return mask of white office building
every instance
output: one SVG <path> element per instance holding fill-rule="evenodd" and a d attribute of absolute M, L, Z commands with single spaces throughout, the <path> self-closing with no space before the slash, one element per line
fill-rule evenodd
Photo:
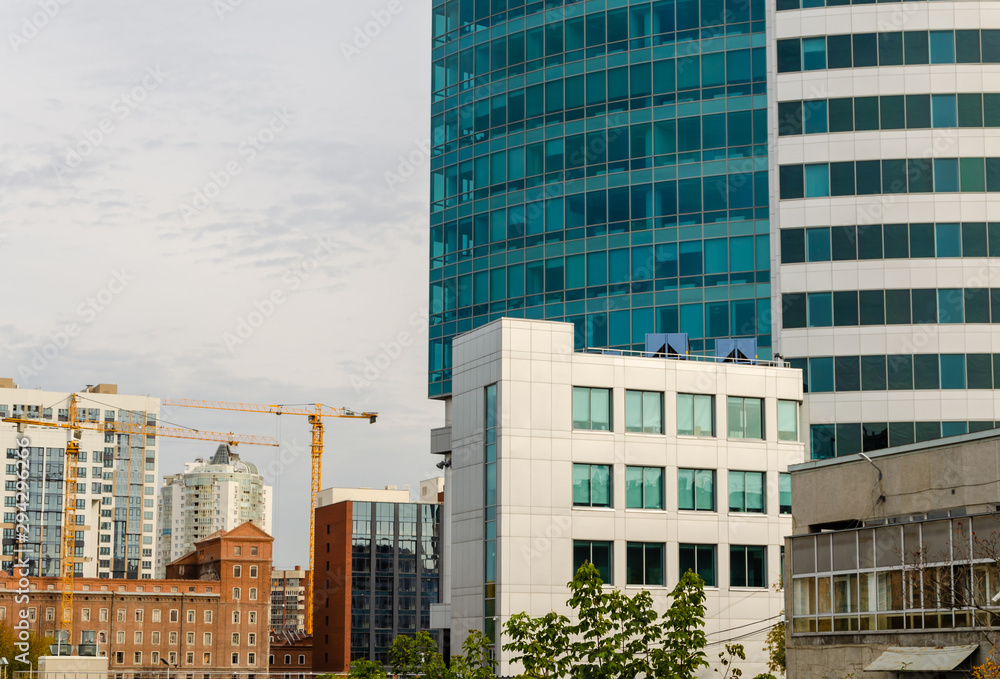
<path fill-rule="evenodd" d="M 572 324 L 502 318 L 454 339 L 453 395 L 446 401 L 447 425 L 432 432 L 432 452 L 444 454 L 446 467 L 444 534 L 446 568 L 442 581 L 442 603 L 433 610 L 433 623 L 451 628 L 451 648 L 459 648 L 470 628 L 498 635 L 504 623 L 517 611 L 539 616 L 553 610 L 567 613 L 567 583 L 584 559 L 596 564 L 606 581 L 629 592 L 650 589 L 660 611 L 668 606 L 667 595 L 686 569 L 696 570 L 707 583 L 707 626 L 712 660 L 724 641 L 740 636 L 747 647 L 746 677 L 766 670 L 763 635 L 781 617 L 782 597 L 770 587 L 780 579 L 783 537 L 791 533 L 789 465 L 806 459 L 799 429 L 802 388 L 800 372 L 772 364 L 741 364 L 575 351 Z M 500 636 L 496 645 L 499 675 L 515 674 Z"/>
<path fill-rule="evenodd" d="M 154 527 L 156 523 L 155 489 L 158 461 L 156 437 L 142 434 L 122 434 L 108 429 L 116 424 L 142 426 L 158 422 L 159 400 L 148 396 L 119 395 L 116 384 L 98 384 L 77 392 L 77 417 L 82 433 L 76 476 L 76 575 L 84 577 L 146 579 L 154 576 Z M 63 427 L 27 426 L 22 434 L 30 440 L 30 464 L 28 514 L 29 538 L 25 547 L 31 575 L 59 576 L 65 485 L 65 451 L 69 429 Z M 12 379 L 0 379 L 0 418 L 19 417 L 57 425 L 69 423 L 71 393 L 17 388 Z M 15 548 L 16 463 L 19 424 L 0 423 L 0 445 L 6 449 L 3 526 L 5 530 L 0 568 L 12 572 Z"/>
<path fill-rule="evenodd" d="M 775 349 L 803 371 L 808 388 L 805 398 L 812 458 L 821 459 L 994 428 L 1000 419 L 995 389 L 1000 388 L 1000 335 L 991 328 L 1000 321 L 1000 273 L 994 264 L 1000 253 L 1000 205 L 993 194 L 1000 190 L 1000 16 L 993 2 L 850 3 L 843 0 L 777 0 L 774 27 L 775 85 L 767 84 L 777 127 L 772 164 L 772 283 Z"/>
<path fill-rule="evenodd" d="M 265 483 L 255 464 L 244 460 L 226 444 L 220 444 L 211 460 L 199 459 L 186 463 L 182 473 L 164 477 L 164 484 L 159 493 L 160 522 L 158 526 L 157 563 L 158 577 L 164 577 L 166 564 L 185 555 L 194 549 L 194 543 L 220 530 L 227 531 L 249 521 L 271 535 L 273 511 L 272 487 Z"/>

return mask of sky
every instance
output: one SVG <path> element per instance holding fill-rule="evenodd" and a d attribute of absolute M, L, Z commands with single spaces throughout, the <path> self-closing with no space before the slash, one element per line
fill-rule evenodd
<path fill-rule="evenodd" d="M 420 481 L 440 474 L 429 451 L 429 430 L 444 423 L 443 405 L 426 399 L 430 0 L 5 0 L 0 6 L 0 203 L 1 260 L 0 377 L 12 377 L 20 387 L 69 392 L 94 383 L 117 383 L 121 394 L 275 404 L 318 403 L 379 412 L 379 422 L 327 418 L 323 487 L 410 487 L 415 495 Z M 240 454 L 264 468 L 275 488 L 276 568 L 308 562 L 309 428 L 306 418 L 163 408 L 160 419 L 181 426 L 279 437 L 281 449 L 244 446 Z M 162 440 L 159 475 L 180 472 L 184 461 L 213 453 L 213 443 Z"/>

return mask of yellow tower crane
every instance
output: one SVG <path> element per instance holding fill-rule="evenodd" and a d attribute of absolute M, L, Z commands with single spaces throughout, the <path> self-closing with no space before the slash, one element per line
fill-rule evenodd
<path fill-rule="evenodd" d="M 367 419 L 373 424 L 376 420 L 378 412 L 356 412 L 346 408 L 336 408 L 319 404 L 309 404 L 301 406 L 273 405 L 179 399 L 163 399 L 162 405 L 245 412 L 266 413 L 279 415 L 288 414 L 307 416 L 312 430 L 312 445 L 311 494 L 309 524 L 309 559 L 310 569 L 309 584 L 306 595 L 306 633 L 311 635 L 313 630 L 313 616 L 312 599 L 316 580 L 315 571 L 315 518 L 316 500 L 322 481 L 322 464 L 324 427 L 322 418 L 329 417 Z"/>
<path fill-rule="evenodd" d="M 64 471 L 64 508 L 62 528 L 60 575 L 62 589 L 60 629 L 67 631 L 72 639 L 72 607 L 76 557 L 75 551 L 76 529 L 76 473 L 80 450 L 79 443 L 83 430 L 96 430 L 108 433 L 153 436 L 224 442 L 234 445 L 241 443 L 279 447 L 279 442 L 272 437 L 235 434 L 173 427 L 165 427 L 147 423 L 107 422 L 82 421 L 78 419 L 77 406 L 78 395 L 74 392 L 70 397 L 68 418 L 66 423 L 14 417 L 4 418 L 3 422 L 17 424 L 20 432 L 27 426 L 67 429 L 71 431 L 66 447 Z"/>

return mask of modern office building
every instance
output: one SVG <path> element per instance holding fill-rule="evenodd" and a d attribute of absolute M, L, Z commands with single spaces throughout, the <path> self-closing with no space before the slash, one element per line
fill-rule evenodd
<path fill-rule="evenodd" d="M 194 552 L 167 566 L 167 578 L 134 582 L 80 577 L 74 580 L 72 643 L 75 651 L 80 643 L 94 644 L 96 654 L 109 657 L 109 669 L 122 679 L 160 674 L 167 662 L 175 673 L 197 676 L 224 676 L 234 679 L 247 679 L 267 673 L 269 582 L 273 538 L 248 522 L 226 533 L 222 531 L 199 541 Z M 50 639 L 61 626 L 56 614 L 63 597 L 59 578 L 30 576 L 27 597 L 20 591 L 19 579 L 4 573 L 0 575 L 0 621 L 26 621 L 31 631 Z"/>
<path fill-rule="evenodd" d="M 798 428 L 802 386 L 799 371 L 762 361 L 755 364 L 645 357 L 637 352 L 578 352 L 572 324 L 520 319 L 501 319 L 455 339 L 453 388 L 446 426 L 432 433 L 432 448 L 446 457 L 445 524 L 450 527 L 448 583 L 433 619 L 450 627 L 452 648 L 459 648 L 470 629 L 480 629 L 494 640 L 499 676 L 517 674 L 502 646 L 502 626 L 514 613 L 568 613 L 566 584 L 585 560 L 595 563 L 605 581 L 630 593 L 649 589 L 660 612 L 668 606 L 667 593 L 689 568 L 706 580 L 708 639 L 721 648 L 721 642 L 740 636 L 747 648 L 746 677 L 767 671 L 762 639 L 783 610 L 782 595 L 771 589 L 781 574 L 784 536 L 791 532 L 789 465 L 806 459 Z"/>
<path fill-rule="evenodd" d="M 408 491 L 389 487 L 384 490 L 329 488 L 317 495 L 316 524 L 316 570 L 313 603 L 313 671 L 347 673 L 351 661 L 363 658 L 384 662 L 396 636 L 426 631 L 436 637 L 440 634 L 430 628 L 430 605 L 439 601 L 440 555 L 440 503 L 411 503 Z"/>
<path fill-rule="evenodd" d="M 587 2 L 434 0 L 431 151 L 429 396 L 452 394 L 452 337 L 500 317 L 564 320 L 575 326 L 577 347 L 642 348 L 645 333 L 688 333 L 692 353 L 712 355 L 716 338 L 756 337 L 760 358 L 771 358 L 771 282 L 768 133 L 768 51 L 765 1 L 678 0 Z"/>
<path fill-rule="evenodd" d="M 160 400 L 146 396 L 119 395 L 116 384 L 98 384 L 76 393 L 78 418 L 82 431 L 76 477 L 76 574 L 81 577 L 126 579 L 154 577 L 154 527 L 156 523 L 155 491 L 158 460 L 156 436 L 117 433 L 108 429 L 116 424 L 141 426 L 157 423 Z M 31 575 L 56 576 L 60 573 L 60 562 L 65 484 L 65 452 L 68 429 L 56 427 L 28 426 L 23 434 L 29 439 L 28 518 L 29 531 L 25 549 Z M 69 422 L 71 393 L 18 389 L 11 379 L 0 380 L 0 418 L 21 417 L 58 425 Z M 15 545 L 15 521 L 18 424 L 0 422 L 0 445 L 8 451 L 3 493 L 5 534 L 0 557 L 0 571 L 13 572 Z"/>
<path fill-rule="evenodd" d="M 273 569 L 271 576 L 271 608 L 270 625 L 272 633 L 279 634 L 291 633 L 296 634 L 304 634 L 306 627 L 305 623 L 307 599 L 307 592 L 309 585 L 309 570 L 296 566 L 291 570 Z"/>
<path fill-rule="evenodd" d="M 806 679 L 837 679 L 854 674 L 880 679 L 921 672 L 926 676 L 967 676 L 969 668 L 995 656 L 994 642 L 1000 613 L 1000 472 L 1000 439 L 996 432 L 976 432 L 937 441 L 911 444 L 871 453 L 868 461 L 857 455 L 809 462 L 791 467 L 794 534 L 786 540 L 789 556 L 785 575 L 787 676 Z"/>
<path fill-rule="evenodd" d="M 997 427 L 1000 419 L 994 388 L 1000 388 L 1000 336 L 990 324 L 1000 322 L 1000 281 L 993 257 L 1000 256 L 1000 210 L 991 192 L 1000 191 L 1000 18 L 990 2 L 852 3 L 835 0 L 778 0 L 774 23 L 775 86 L 769 88 L 776 128 L 771 189 L 775 190 L 774 291 L 775 349 L 804 371 L 812 458 L 827 458 Z"/>
<path fill-rule="evenodd" d="M 185 463 L 183 473 L 165 477 L 159 493 L 159 522 L 157 530 L 157 563 L 158 577 L 162 577 L 166 564 L 190 552 L 195 542 L 220 530 L 230 530 L 248 521 L 271 534 L 273 512 L 272 487 L 266 484 L 256 465 L 243 459 L 226 444 L 218 444 L 216 452 L 210 460 L 200 459 Z"/>

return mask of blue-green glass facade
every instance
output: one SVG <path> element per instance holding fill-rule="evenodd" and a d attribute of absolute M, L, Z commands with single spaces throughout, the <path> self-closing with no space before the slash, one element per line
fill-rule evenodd
<path fill-rule="evenodd" d="M 429 390 L 431 398 L 451 393 L 451 339 L 503 315 L 574 322 L 578 345 L 639 349 L 650 332 L 687 332 L 692 353 L 713 352 L 715 338 L 757 336 L 761 358 L 771 356 L 765 16 L 764 0 L 610 0 L 526 2 L 522 0 L 435 0 L 433 23 Z"/>

